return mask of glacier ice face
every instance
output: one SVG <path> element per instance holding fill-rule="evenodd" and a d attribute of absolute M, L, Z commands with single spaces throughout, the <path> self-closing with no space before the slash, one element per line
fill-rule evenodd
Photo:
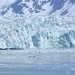
<path fill-rule="evenodd" d="M 25 48 L 23 49 L 28 48 L 43 48 L 41 49 L 46 48 L 70 48 L 75 47 L 75 17 L 59 17 L 43 16 L 35 16 L 31 15 L 33 16 L 17 15 L 14 15 L 10 16 L 0 16 L 0 48 Z"/>

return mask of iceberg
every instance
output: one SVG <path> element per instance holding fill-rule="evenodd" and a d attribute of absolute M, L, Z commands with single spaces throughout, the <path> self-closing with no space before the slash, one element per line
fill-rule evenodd
<path fill-rule="evenodd" d="M 19 15 L 15 14 L 17 15 L 10 15 L 0 16 L 0 48 L 14 48 L 18 49 L 20 48 L 24 49 L 33 48 L 45 48 L 43 49 L 52 48 L 74 48 L 75 46 L 75 17 L 58 17 L 46 16 L 42 16 L 38 15 L 40 16 L 28 15 L 30 16 L 23 15 Z"/>

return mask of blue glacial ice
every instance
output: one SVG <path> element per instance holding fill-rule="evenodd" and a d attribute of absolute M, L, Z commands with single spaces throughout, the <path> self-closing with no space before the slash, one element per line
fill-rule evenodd
<path fill-rule="evenodd" d="M 0 48 L 25 48 L 23 49 L 32 48 L 74 48 L 75 46 L 75 17 L 59 17 L 43 16 L 35 16 L 31 15 L 33 16 L 17 15 L 13 15 L 11 16 L 0 16 Z"/>

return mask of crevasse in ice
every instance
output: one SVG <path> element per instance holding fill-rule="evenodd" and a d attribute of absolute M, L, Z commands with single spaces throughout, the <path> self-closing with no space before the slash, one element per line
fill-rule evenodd
<path fill-rule="evenodd" d="M 25 48 L 23 49 L 28 48 L 64 48 L 75 47 L 75 17 L 59 17 L 43 16 L 35 16 L 31 15 L 33 16 L 17 15 L 13 15 L 11 16 L 0 16 L 0 48 Z"/>

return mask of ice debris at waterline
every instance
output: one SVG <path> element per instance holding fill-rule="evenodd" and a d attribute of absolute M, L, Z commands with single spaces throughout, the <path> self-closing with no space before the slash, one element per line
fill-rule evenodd
<path fill-rule="evenodd" d="M 75 47 L 75 17 L 59 17 L 43 16 L 31 16 L 17 15 L 13 15 L 11 16 L 0 16 L 0 48 L 25 48 L 23 49 L 28 48 L 64 48 Z"/>

